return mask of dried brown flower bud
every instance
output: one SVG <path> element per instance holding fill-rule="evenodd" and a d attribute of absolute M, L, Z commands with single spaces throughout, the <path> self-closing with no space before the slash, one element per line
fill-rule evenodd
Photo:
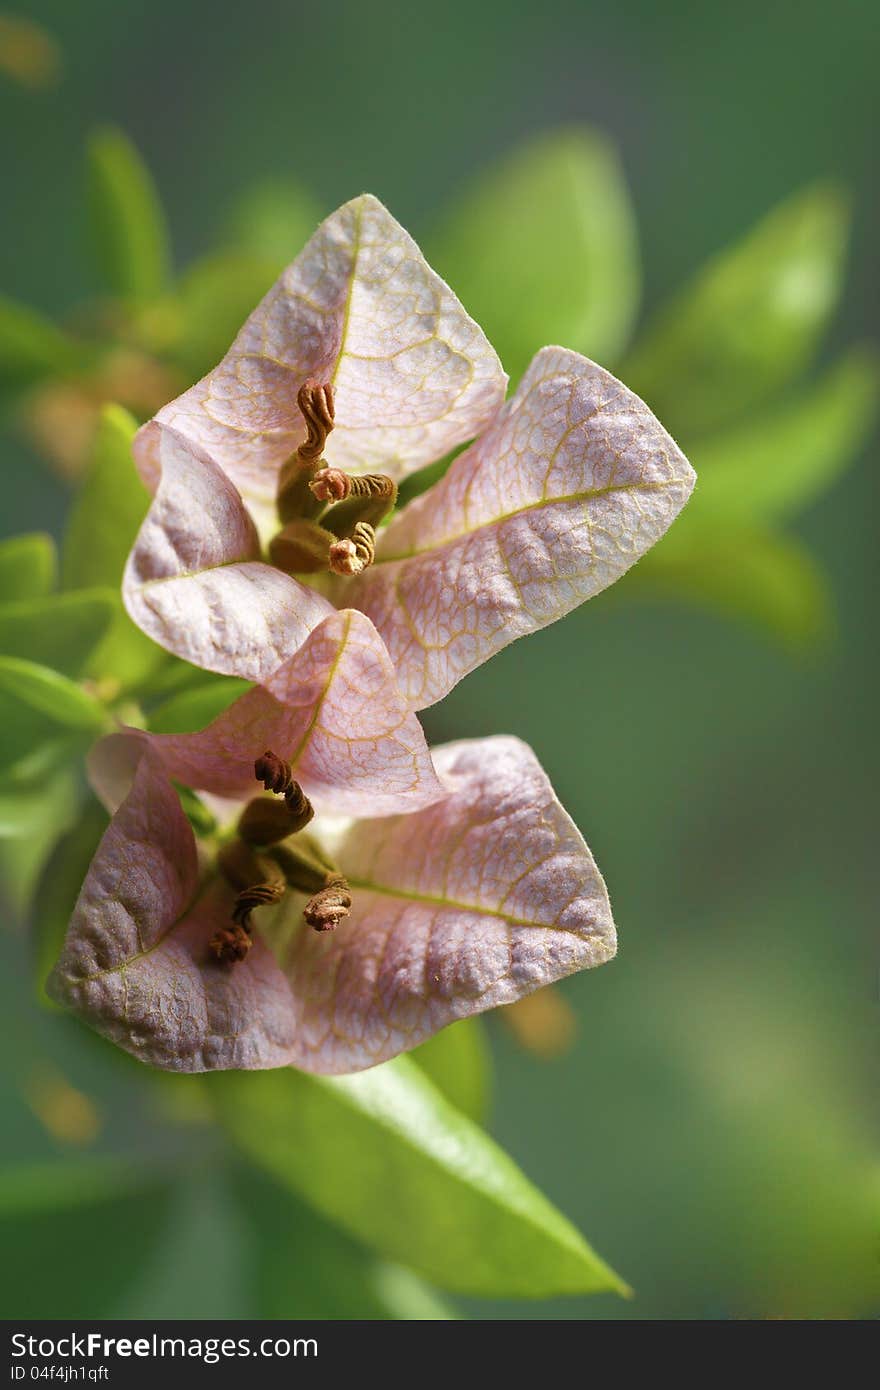
<path fill-rule="evenodd" d="M 328 875 L 326 886 L 313 896 L 305 906 L 304 917 L 308 925 L 320 932 L 335 930 L 343 919 L 349 915 L 352 904 L 352 895 L 346 879 L 341 875 Z"/>
<path fill-rule="evenodd" d="M 323 502 L 339 502 L 345 499 L 352 493 L 352 477 L 340 469 L 328 467 L 319 471 L 309 484 L 310 490 L 315 498 Z"/>
<path fill-rule="evenodd" d="M 229 964 L 239 963 L 245 959 L 253 944 L 252 938 L 246 930 L 241 925 L 234 925 L 230 927 L 219 928 L 210 941 L 209 948 L 219 961 Z"/>
<path fill-rule="evenodd" d="M 265 790 L 274 792 L 278 794 L 284 794 L 293 783 L 291 765 L 270 750 L 266 750 L 262 755 L 255 760 L 254 769 L 256 779 L 263 783 Z"/>
<path fill-rule="evenodd" d="M 329 564 L 332 572 L 341 576 L 356 576 L 372 564 L 375 556 L 375 531 L 369 523 L 359 521 L 352 530 L 350 537 L 337 541 L 329 550 Z"/>

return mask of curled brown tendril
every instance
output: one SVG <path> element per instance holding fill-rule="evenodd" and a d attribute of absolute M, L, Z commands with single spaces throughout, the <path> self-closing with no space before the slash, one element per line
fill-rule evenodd
<path fill-rule="evenodd" d="M 232 913 L 233 922 L 249 931 L 251 913 L 258 907 L 275 905 L 285 894 L 286 886 L 283 882 L 267 881 L 249 887 L 238 893 Z"/>
<path fill-rule="evenodd" d="M 275 905 L 285 895 L 286 885 L 282 882 L 268 881 L 248 887 L 237 894 L 232 914 L 233 926 L 220 928 L 211 939 L 208 947 L 219 960 L 231 964 L 244 960 L 253 944 L 250 921 L 251 913 L 259 906 Z"/>
<path fill-rule="evenodd" d="M 392 478 L 379 474 L 351 475 L 340 469 L 331 467 L 320 470 L 309 484 L 310 490 L 318 500 L 328 502 L 339 502 L 350 498 L 370 498 L 396 500 L 397 487 Z"/>
<path fill-rule="evenodd" d="M 217 858 L 218 867 L 229 885 L 237 891 L 231 915 L 232 923 L 218 929 L 209 942 L 209 950 L 220 960 L 228 964 L 239 962 L 245 958 L 251 946 L 251 913 L 257 908 L 279 902 L 287 891 L 287 884 L 283 873 L 269 857 L 261 854 L 241 838 L 231 840 L 222 847 Z"/>
<path fill-rule="evenodd" d="M 326 885 L 311 898 L 304 908 L 304 917 L 307 924 L 318 932 L 334 931 L 343 919 L 349 915 L 352 904 L 352 895 L 346 879 L 340 874 L 328 874 Z"/>
<path fill-rule="evenodd" d="M 352 530 L 350 536 L 335 542 L 329 549 L 329 566 L 331 571 L 337 575 L 351 577 L 359 574 L 374 562 L 376 545 L 375 530 L 368 522 L 357 522 Z"/>
<path fill-rule="evenodd" d="M 299 390 L 297 400 L 307 431 L 307 437 L 279 471 L 276 503 L 280 520 L 285 524 L 297 519 L 309 519 L 321 510 L 321 505 L 309 490 L 309 484 L 321 461 L 321 456 L 327 437 L 334 425 L 335 410 L 333 387 L 328 383 L 322 384 L 308 379 Z"/>
<path fill-rule="evenodd" d="M 246 805 L 238 824 L 238 833 L 247 843 L 255 845 L 271 845 L 303 829 L 314 817 L 314 808 L 299 783 L 293 778 L 290 764 L 267 749 L 254 763 L 255 778 L 263 783 L 265 789 L 284 797 L 283 803 L 274 803 L 262 798 L 258 798 Z"/>
<path fill-rule="evenodd" d="M 300 459 L 308 463 L 312 463 L 319 458 L 323 451 L 328 434 L 333 430 L 335 415 L 334 391 L 331 383 L 321 384 L 310 378 L 301 387 L 297 396 L 297 402 L 307 427 L 307 439 L 299 446 L 297 453 Z"/>
<path fill-rule="evenodd" d="M 251 933 L 251 914 L 256 908 L 275 904 L 281 900 L 286 891 L 286 884 L 279 880 L 268 880 L 242 889 L 237 895 L 232 913 L 232 925 L 219 928 L 209 942 L 209 948 L 218 960 L 231 964 L 244 960 L 253 944 Z"/>

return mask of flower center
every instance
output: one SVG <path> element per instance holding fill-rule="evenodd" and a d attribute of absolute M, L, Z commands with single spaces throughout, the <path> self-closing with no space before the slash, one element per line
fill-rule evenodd
<path fill-rule="evenodd" d="M 237 893 L 230 924 L 217 930 L 208 946 L 217 959 L 231 965 L 245 959 L 253 943 L 251 915 L 256 908 L 279 903 L 290 888 L 309 895 L 302 914 L 306 923 L 318 932 L 333 931 L 350 912 L 353 899 L 346 879 L 312 838 L 302 833 L 315 815 L 311 803 L 292 775 L 290 764 L 268 749 L 254 764 L 255 777 L 269 791 L 276 793 L 277 801 L 260 795 L 246 805 L 238 821 L 235 837 L 222 848 L 218 856 L 218 868 Z"/>
<path fill-rule="evenodd" d="M 307 438 L 280 470 L 276 505 L 282 526 L 268 547 L 272 564 L 290 574 L 328 571 L 344 577 L 359 574 L 374 561 L 376 528 L 395 506 L 398 488 L 392 478 L 381 474 L 354 475 L 328 465 L 322 454 L 335 419 L 333 386 L 309 380 L 299 390 L 297 400 L 307 428 Z"/>

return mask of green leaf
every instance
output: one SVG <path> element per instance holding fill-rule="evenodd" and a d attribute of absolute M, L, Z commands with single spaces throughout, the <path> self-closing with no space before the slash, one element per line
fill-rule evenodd
<path fill-rule="evenodd" d="M 181 333 L 175 348 L 175 355 L 188 374 L 193 377 L 204 375 L 223 357 L 246 319 L 270 288 L 281 268 L 273 261 L 248 252 L 235 250 L 218 252 L 197 262 L 181 280 L 178 291 L 182 323 Z"/>
<path fill-rule="evenodd" d="M 856 350 L 797 399 L 763 415 L 734 432 L 707 440 L 692 456 L 699 482 L 691 507 L 702 515 L 712 514 L 729 522 L 752 517 L 783 517 L 806 505 L 828 488 L 857 455 L 876 421 L 880 396 L 880 361 L 872 350 Z"/>
<path fill-rule="evenodd" d="M 729 425 L 753 407 L 763 404 L 806 367 L 840 295 L 849 221 L 848 202 L 836 188 L 820 184 L 781 204 L 742 240 L 716 257 L 655 316 L 621 370 L 622 378 L 654 409 L 672 433 L 689 437 Z"/>
<path fill-rule="evenodd" d="M 71 508 L 62 546 L 61 572 L 63 588 L 71 589 L 105 586 L 119 590 L 127 557 L 149 506 L 150 497 L 137 472 L 132 456 L 132 443 L 137 426 L 133 417 L 118 405 L 108 405 L 103 408 L 87 472 Z"/>
<path fill-rule="evenodd" d="M 126 612 L 119 592 L 106 590 L 114 604 L 114 617 L 106 636 L 93 652 L 86 666 L 86 675 L 95 680 L 109 682 L 121 692 L 135 692 L 167 664 L 167 654 L 135 625 Z"/>
<path fill-rule="evenodd" d="M 205 728 L 237 698 L 251 688 L 248 682 L 233 677 L 218 677 L 176 694 L 153 710 L 149 717 L 149 726 L 152 731 L 162 733 L 186 733 L 198 731 Z"/>
<path fill-rule="evenodd" d="M 484 329 L 513 377 L 519 377 L 539 347 L 557 342 L 605 362 L 618 356 L 628 338 L 640 295 L 639 261 L 634 220 L 623 174 L 612 146 L 588 128 L 574 127 L 546 133 L 528 143 L 476 182 L 449 214 L 429 243 L 429 258 Z"/>
<path fill-rule="evenodd" d="M 94 590 L 0 603 L 0 649 L 6 655 L 50 666 L 66 675 L 74 677 L 83 673 L 90 656 L 110 628 L 116 613 L 116 596 L 105 590 Z"/>
<path fill-rule="evenodd" d="M 52 1011 L 58 1008 L 45 992 L 45 982 L 60 953 L 70 918 L 91 861 L 108 823 L 107 813 L 94 796 L 89 795 L 74 824 L 56 843 L 43 868 L 33 902 L 31 917 L 31 952 L 34 965 L 36 995 L 39 1002 Z"/>
<path fill-rule="evenodd" d="M 37 831 L 45 819 L 47 809 L 56 790 L 56 779 L 66 770 L 65 765 L 71 761 L 70 740 L 54 739 L 39 749 L 40 757 L 22 760 L 14 769 L 5 771 L 0 779 L 0 839 L 13 838 L 27 838 Z"/>
<path fill-rule="evenodd" d="M 56 549 L 52 537 L 43 533 L 31 533 L 12 537 L 0 543 L 0 598 L 3 602 L 22 599 L 46 597 L 54 587 L 56 579 Z"/>
<path fill-rule="evenodd" d="M 99 732 L 106 726 L 107 716 L 102 704 L 79 685 L 57 671 L 30 661 L 0 656 L 0 692 L 14 698 L 28 709 L 43 715 L 56 724 L 71 728 Z"/>
<path fill-rule="evenodd" d="M 320 205 L 308 191 L 289 178 L 270 177 L 259 180 L 244 190 L 235 203 L 227 220 L 227 239 L 233 248 L 248 253 L 274 267 L 273 278 L 298 255 L 315 230 L 323 215 Z"/>
<path fill-rule="evenodd" d="M 524 1176 L 511 1159 L 473 1123 L 454 1109 L 410 1059 L 402 1057 L 354 1076 L 316 1077 L 289 1069 L 258 1073 L 215 1073 L 207 1080 L 222 1120 L 249 1159 L 308 1200 L 326 1216 L 392 1260 L 399 1260 L 441 1287 L 470 1294 L 537 1297 L 602 1290 L 625 1292 L 625 1286 L 587 1245 L 577 1231 Z"/>
<path fill-rule="evenodd" d="M 166 661 L 144 684 L 140 694 L 145 698 L 156 701 L 167 698 L 182 691 L 200 687 L 211 682 L 214 678 L 204 669 L 178 658 L 166 655 Z M 222 676 L 215 679 L 226 679 Z"/>
<path fill-rule="evenodd" d="M 30 387 L 50 377 L 75 373 L 78 363 L 77 346 L 49 320 L 33 309 L 0 296 L 0 394 L 5 396 Z"/>
<path fill-rule="evenodd" d="M 160 294 L 168 281 L 170 259 L 168 234 L 164 214 L 151 176 L 134 146 L 119 129 L 106 127 L 92 134 L 88 147 L 88 199 L 92 233 L 99 266 L 111 293 L 125 299 L 147 299 Z"/>
<path fill-rule="evenodd" d="M 484 1123 L 487 1117 L 491 1082 L 491 1060 L 482 1020 L 476 1017 L 461 1020 L 444 1028 L 409 1054 L 451 1104 L 476 1123 Z"/>
<path fill-rule="evenodd" d="M 249 1167 L 234 1172 L 230 1191 L 240 1199 L 240 1210 L 247 1226 L 246 1283 L 253 1291 L 256 1303 L 255 1316 L 268 1319 L 442 1320 L 456 1316 L 417 1277 L 401 1267 L 387 1265 L 309 1208 L 286 1188 Z"/>
<path fill-rule="evenodd" d="M 826 581 L 806 547 L 797 539 L 752 525 L 711 524 L 704 521 L 686 528 L 682 517 L 668 537 L 638 564 L 624 582 L 626 595 L 633 597 L 643 590 L 664 598 L 679 598 L 745 622 L 795 650 L 810 648 L 828 636 L 832 626 L 832 611 Z"/>
<path fill-rule="evenodd" d="M 124 691 L 137 688 L 167 660 L 163 651 L 137 628 L 126 613 L 119 594 L 125 563 L 151 501 L 134 465 L 131 448 L 137 425 L 131 414 L 116 405 L 106 405 L 102 412 L 89 468 L 71 509 L 62 549 L 62 582 L 68 590 L 93 585 L 107 585 L 112 593 L 112 617 L 106 635 L 89 660 L 87 673 L 96 679 L 114 679 Z"/>
<path fill-rule="evenodd" d="M 19 763 L 42 751 L 44 746 L 53 746 L 59 735 L 58 726 L 43 713 L 22 702 L 15 694 L 9 693 L 0 688 L 0 775 L 5 783 L 8 779 L 16 786 L 30 779 L 18 779 L 17 770 Z"/>
<path fill-rule="evenodd" d="M 0 1298 L 6 1317 L 18 1319 L 44 1318 L 49 1311 L 54 1319 L 105 1318 L 119 1297 L 136 1279 L 161 1239 L 170 1215 L 171 1184 L 164 1177 L 125 1161 L 95 1158 L 75 1162 L 13 1166 L 0 1170 L 0 1231 L 5 1257 L 0 1266 Z"/>
<path fill-rule="evenodd" d="M 15 787 L 5 777 L 0 792 L 0 896 L 11 909 L 15 919 L 23 919 L 27 913 L 42 867 L 59 836 L 65 832 L 77 816 L 80 794 L 79 770 L 75 763 L 65 759 L 65 750 L 60 748 L 51 778 L 32 786 Z"/>
<path fill-rule="evenodd" d="M 178 782 L 173 782 L 183 810 L 198 838 L 212 836 L 218 829 L 217 817 L 194 790 Z"/>

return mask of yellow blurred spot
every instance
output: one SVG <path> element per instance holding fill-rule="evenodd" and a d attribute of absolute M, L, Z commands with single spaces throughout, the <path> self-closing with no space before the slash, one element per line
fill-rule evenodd
<path fill-rule="evenodd" d="M 22 423 L 28 438 L 37 451 L 64 477 L 72 479 L 80 476 L 91 451 L 98 424 L 98 407 L 81 388 L 63 383 L 53 382 L 33 393 L 22 410 Z"/>
<path fill-rule="evenodd" d="M 47 1066 L 41 1066 L 30 1073 L 23 1088 L 24 1099 L 51 1137 L 61 1143 L 77 1146 L 86 1146 L 93 1143 L 100 1133 L 102 1123 L 98 1109 L 89 1097 L 72 1086 L 58 1070 Z"/>
<path fill-rule="evenodd" d="M 20 16 L 0 13 L 0 71 L 25 86 L 34 89 L 44 89 L 54 86 L 60 78 L 62 64 L 60 48 L 54 39 L 42 26 Z"/>
<path fill-rule="evenodd" d="M 77 383 L 52 381 L 32 392 L 21 410 L 21 422 L 31 444 L 63 477 L 74 480 L 81 476 L 91 455 L 102 406 L 108 403 L 121 404 L 139 418 L 148 418 L 182 389 L 182 384 L 174 374 L 153 359 L 129 349 L 117 349 L 107 355 L 94 375 Z"/>
<path fill-rule="evenodd" d="M 573 1044 L 577 1033 L 577 1017 L 562 995 L 552 987 L 546 987 L 500 1010 L 501 1017 L 522 1047 L 546 1059 L 556 1057 L 568 1051 Z"/>

